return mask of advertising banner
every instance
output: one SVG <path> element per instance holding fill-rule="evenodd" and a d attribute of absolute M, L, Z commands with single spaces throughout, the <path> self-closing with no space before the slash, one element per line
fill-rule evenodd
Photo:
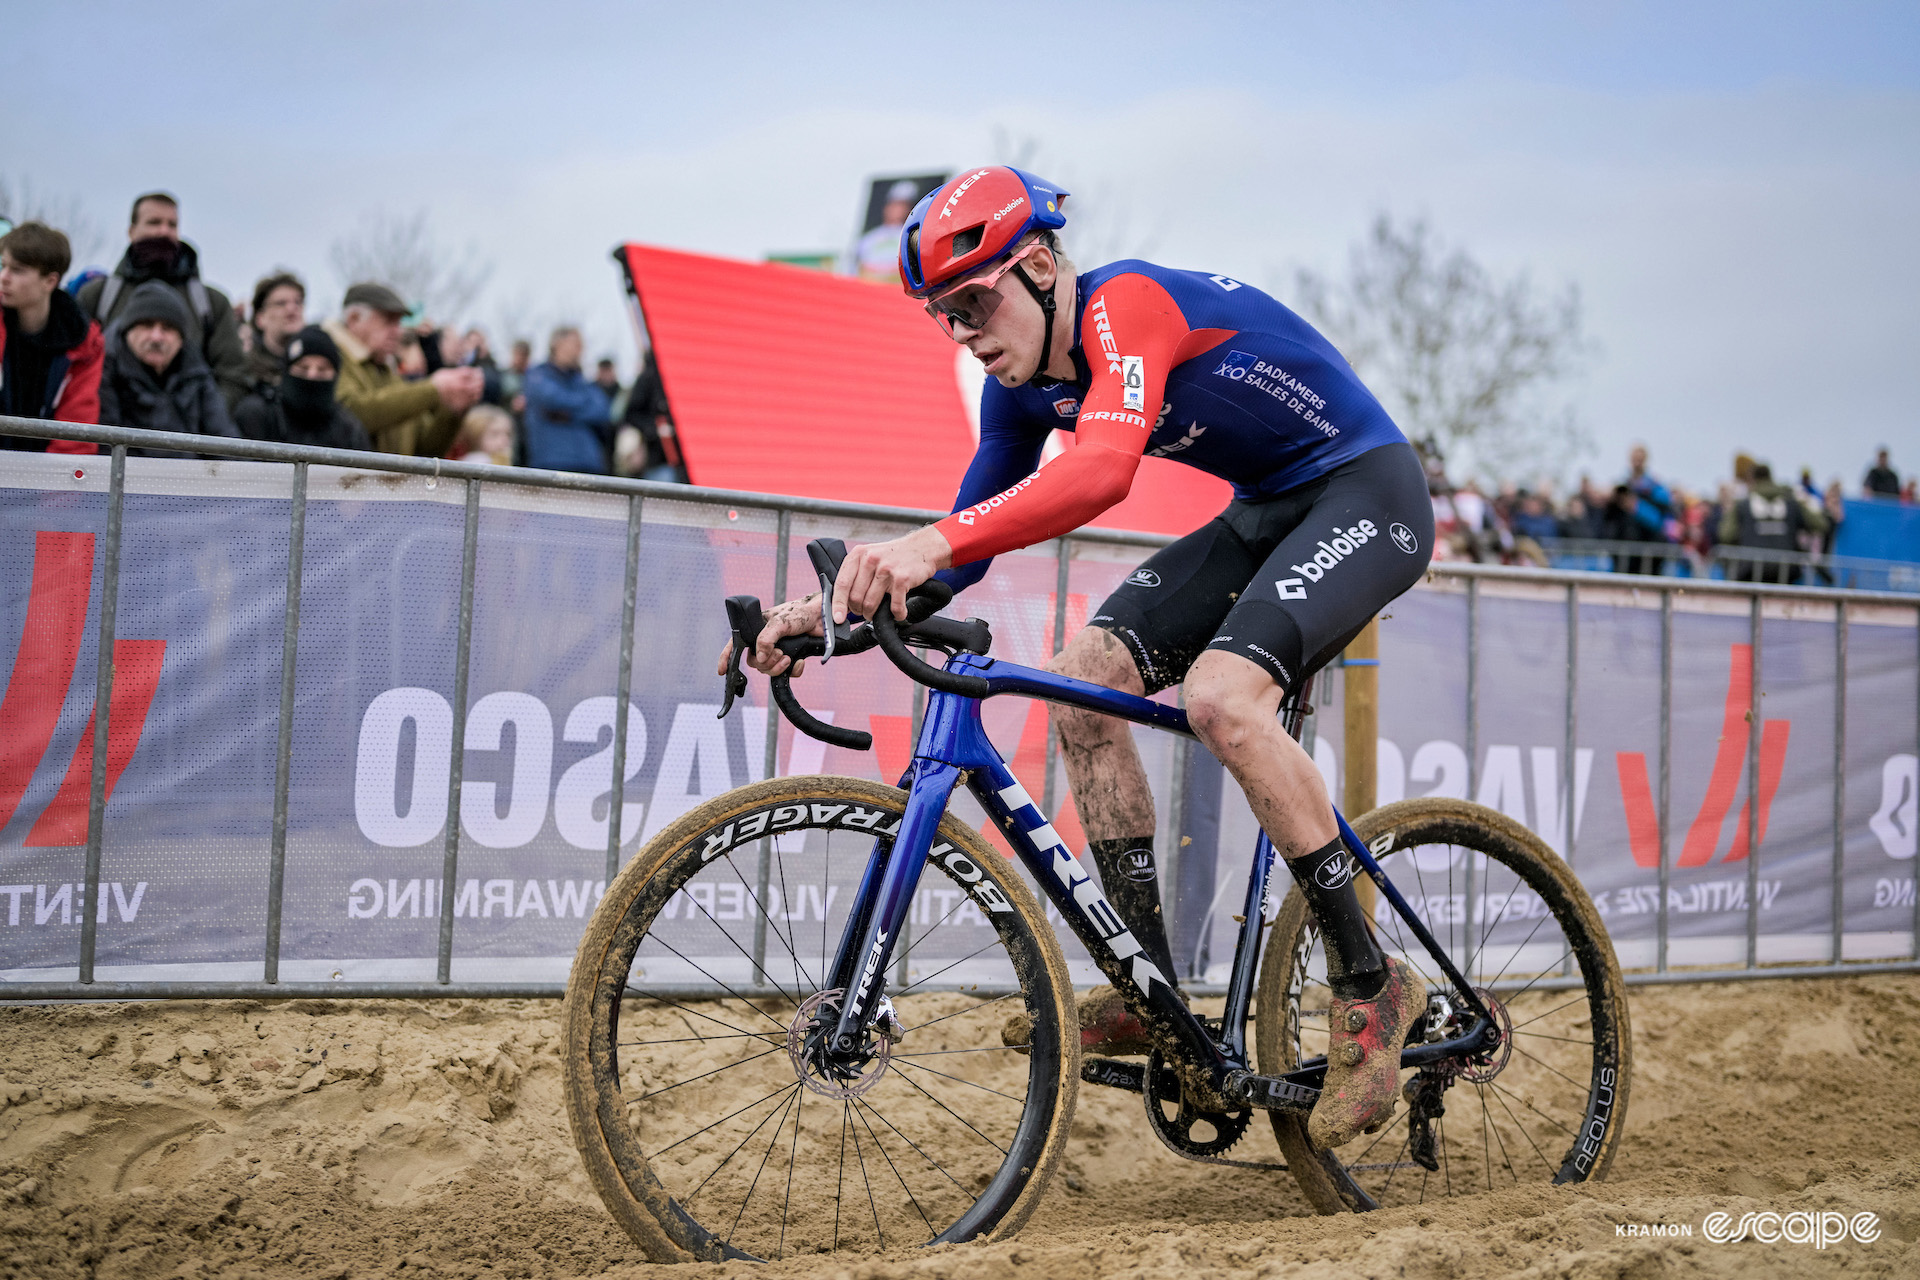
<path fill-rule="evenodd" d="M 775 595 L 776 515 L 686 500 L 644 500 L 623 806 L 608 813 L 628 504 L 625 497 L 482 485 L 459 813 L 448 813 L 465 482 L 312 467 L 305 518 L 279 974 L 286 980 L 430 981 L 442 901 L 454 902 L 453 980 L 559 981 L 607 879 L 608 823 L 617 820 L 622 860 L 689 808 L 765 773 L 770 731 L 762 679 L 727 720 L 716 719 L 726 594 Z M 107 750 L 103 872 L 95 902 L 83 894 L 106 516 L 106 460 L 11 454 L 0 494 L 0 979 L 73 978 L 84 912 L 96 915 L 99 979 L 260 979 L 264 959 L 285 603 L 291 468 L 269 464 L 131 459 L 127 468 Z M 1759 959 L 1827 960 L 1837 908 L 1848 958 L 1910 955 L 1914 920 L 1916 627 L 1913 609 L 1854 606 L 1841 648 L 1833 604 L 1767 602 L 1756 665 L 1746 599 L 1690 594 L 1675 601 L 1668 770 L 1669 958 L 1674 965 L 1744 962 L 1749 858 L 1757 856 Z M 1380 800 L 1431 794 L 1476 798 L 1526 823 L 1564 855 L 1597 897 L 1627 967 L 1653 965 L 1659 858 L 1661 612 L 1658 592 L 1583 587 L 1571 646 L 1564 586 L 1483 583 L 1475 632 L 1477 716 L 1467 716 L 1468 600 L 1458 580 L 1437 578 L 1394 603 L 1382 628 Z M 1223 975 L 1255 834 L 1251 814 L 1201 749 L 1143 730 L 1137 736 L 1156 796 L 1176 937 L 1202 976 Z M 996 656 L 1037 664 L 1052 652 L 1057 615 L 1069 636 L 1148 549 L 1075 543 L 1063 602 L 1053 544 L 1005 558 L 954 610 L 993 623 Z M 775 771 L 896 780 L 908 761 L 920 692 L 877 654 L 816 666 L 794 684 L 806 706 L 875 736 L 870 754 L 831 748 L 775 723 Z M 1046 708 L 1008 697 L 986 705 L 986 725 L 1030 793 L 1053 796 L 1055 827 L 1076 848 L 1084 841 L 1062 774 L 1048 787 Z M 860 870 L 851 860 L 821 892 L 715 905 L 836 932 Z M 792 516 L 786 580 L 797 595 L 811 577 L 803 547 L 816 535 L 873 541 L 895 528 Z M 1338 679 L 1314 757 L 1337 784 Z M 442 883 L 449 823 L 459 824 L 457 875 Z M 1566 717 L 1569 670 L 1576 670 L 1571 770 Z M 1761 717 L 1757 771 L 1747 760 L 1753 706 Z"/>

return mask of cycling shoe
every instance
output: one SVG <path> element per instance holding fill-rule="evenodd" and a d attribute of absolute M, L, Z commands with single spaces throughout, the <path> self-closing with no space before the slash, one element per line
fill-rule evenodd
<path fill-rule="evenodd" d="M 1363 1131 L 1374 1131 L 1391 1119 L 1399 1099 L 1399 1060 L 1407 1032 L 1428 1006 L 1425 986 L 1409 967 L 1391 958 L 1386 958 L 1387 978 L 1378 993 L 1370 999 L 1333 1000 L 1329 1011 L 1330 1039 L 1324 1088 L 1309 1118 L 1308 1137 L 1314 1149 L 1324 1151 L 1344 1144 Z"/>

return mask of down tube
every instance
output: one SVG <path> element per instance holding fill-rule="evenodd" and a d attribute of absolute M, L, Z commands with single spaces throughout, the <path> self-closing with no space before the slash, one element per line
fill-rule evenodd
<path fill-rule="evenodd" d="M 1051 899 L 1102 972 L 1156 1033 L 1169 1034 L 1183 1045 L 1191 1061 L 1221 1071 L 1227 1062 L 1190 1014 L 1168 975 L 1161 973 L 1111 906 L 1101 889 L 998 755 L 989 751 L 969 759 L 969 789 L 1010 840 L 1045 894 Z"/>

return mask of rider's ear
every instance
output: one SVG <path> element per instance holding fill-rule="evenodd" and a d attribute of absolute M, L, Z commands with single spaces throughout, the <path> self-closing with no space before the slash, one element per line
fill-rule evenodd
<path fill-rule="evenodd" d="M 1058 270 L 1057 259 L 1051 250 L 1043 243 L 1025 262 L 1029 276 L 1037 287 L 1044 291 L 1052 288 L 1057 278 Z"/>

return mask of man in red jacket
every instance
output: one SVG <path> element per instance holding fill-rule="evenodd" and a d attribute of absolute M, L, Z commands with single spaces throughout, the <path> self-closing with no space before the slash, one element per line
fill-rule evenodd
<path fill-rule="evenodd" d="M 59 286 L 72 257 L 66 235 L 37 221 L 27 221 L 0 238 L 0 368 L 0 414 L 90 424 L 97 423 L 104 345 L 101 330 Z M 98 450 L 92 443 L 0 436 L 0 448 L 90 455 Z"/>

